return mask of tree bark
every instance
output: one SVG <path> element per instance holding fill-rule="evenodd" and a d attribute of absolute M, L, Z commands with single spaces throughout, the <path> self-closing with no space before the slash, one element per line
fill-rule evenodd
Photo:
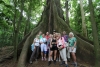
<path fill-rule="evenodd" d="M 17 57 L 19 57 L 22 49 L 26 40 L 29 36 L 31 33 L 30 31 L 29 33 L 25 35 L 21 42 L 18 44 L 17 53 Z"/>
<path fill-rule="evenodd" d="M 49 33 L 51 33 L 51 30 L 50 29 L 51 28 L 51 5 L 50 5 L 50 10 L 49 10 L 49 23 L 48 23 L 49 28 L 48 28 Z M 48 5 L 48 2 L 47 2 L 47 5 Z M 49 4 L 52 4 L 49 2 Z M 50 0 L 51 1 L 51 0 Z"/>
<path fill-rule="evenodd" d="M 80 0 L 80 6 L 81 10 L 82 22 L 82 31 L 83 37 L 84 35 L 87 39 L 87 32 L 85 20 L 85 16 L 83 6 L 83 0 Z"/>
<path fill-rule="evenodd" d="M 94 13 L 94 8 L 92 2 L 92 0 L 89 0 L 89 3 L 90 15 L 92 27 L 93 40 L 94 44 L 94 48 L 95 54 L 94 52 L 95 58 L 95 67 L 99 67 L 100 65 L 99 61 L 100 63 L 100 61 L 99 57 L 100 59 L 99 55 L 100 51 L 99 52 L 100 47 L 99 44 L 98 35 L 97 31 L 95 18 Z"/>
<path fill-rule="evenodd" d="M 14 63 L 17 59 L 16 54 L 16 45 L 15 41 L 16 41 L 15 37 L 16 29 L 15 25 L 16 23 L 16 15 L 17 11 L 16 10 L 17 4 L 17 0 L 14 0 L 14 7 L 15 7 L 14 11 L 15 11 L 13 23 L 13 40 L 14 50 L 15 48 L 14 53 Z"/>
<path fill-rule="evenodd" d="M 65 6 L 66 8 L 66 22 L 68 25 L 69 27 L 69 17 L 68 12 L 69 14 L 68 4 L 68 0 L 66 0 Z"/>

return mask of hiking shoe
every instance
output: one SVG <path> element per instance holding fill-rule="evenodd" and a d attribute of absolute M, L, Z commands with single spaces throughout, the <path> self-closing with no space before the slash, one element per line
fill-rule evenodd
<path fill-rule="evenodd" d="M 77 67 L 77 62 L 73 63 L 70 64 L 75 66 L 73 67 Z"/>
<path fill-rule="evenodd" d="M 53 61 L 53 59 L 50 60 Z"/>
<path fill-rule="evenodd" d="M 68 59 L 67 59 L 69 63 L 70 61 L 69 57 Z"/>
<path fill-rule="evenodd" d="M 42 58 L 42 62 L 44 60 L 43 56 Z"/>
<path fill-rule="evenodd" d="M 37 59 L 34 60 L 37 61 Z"/>
<path fill-rule="evenodd" d="M 55 60 L 58 61 L 58 58 Z"/>
<path fill-rule="evenodd" d="M 61 61 L 59 58 L 59 63 Z"/>
<path fill-rule="evenodd" d="M 74 67 L 77 67 L 77 63 L 74 63 Z"/>
<path fill-rule="evenodd" d="M 51 63 L 51 62 L 50 60 L 48 63 L 48 67 Z"/>
<path fill-rule="evenodd" d="M 71 65 L 75 65 L 75 63 L 71 63 Z"/>
<path fill-rule="evenodd" d="M 63 60 L 60 65 L 64 65 L 65 63 Z"/>
<path fill-rule="evenodd" d="M 30 61 L 30 64 L 32 64 L 32 61 Z"/>
<path fill-rule="evenodd" d="M 67 63 L 65 67 L 68 67 L 68 65 Z"/>
<path fill-rule="evenodd" d="M 46 61 L 46 58 L 43 59 Z"/>
<path fill-rule="evenodd" d="M 54 64 L 56 64 L 56 60 L 54 60 Z"/>

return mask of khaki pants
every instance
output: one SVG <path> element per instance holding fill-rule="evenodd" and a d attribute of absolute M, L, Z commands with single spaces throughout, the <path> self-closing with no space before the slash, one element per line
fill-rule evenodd
<path fill-rule="evenodd" d="M 58 50 L 60 51 L 60 55 L 63 61 L 67 61 L 66 54 L 66 48 L 62 48 L 64 49 Z"/>
<path fill-rule="evenodd" d="M 69 47 L 65 48 L 68 50 L 66 50 L 67 52 L 67 58 L 70 58 L 70 52 Z"/>

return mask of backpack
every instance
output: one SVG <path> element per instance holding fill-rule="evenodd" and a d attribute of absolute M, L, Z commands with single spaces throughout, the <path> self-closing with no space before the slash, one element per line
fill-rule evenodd
<path fill-rule="evenodd" d="M 33 43 L 31 46 L 31 50 L 33 51 L 35 46 Z"/>

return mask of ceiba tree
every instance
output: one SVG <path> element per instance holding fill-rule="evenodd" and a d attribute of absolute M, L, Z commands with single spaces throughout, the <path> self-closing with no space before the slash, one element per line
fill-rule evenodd
<path fill-rule="evenodd" d="M 60 0 L 46 0 L 46 5 L 43 12 L 41 16 L 41 18 L 39 22 L 35 28 L 22 40 L 19 46 L 21 46 L 20 49 L 21 47 L 20 51 L 18 48 L 18 52 L 22 52 L 18 55 L 20 55 L 19 58 L 17 67 L 25 67 L 25 65 L 29 55 L 28 53 L 30 52 L 30 46 L 32 43 L 34 38 L 39 31 L 42 31 L 44 33 L 48 31 L 51 33 L 52 33 L 54 29 L 58 32 L 66 31 L 67 33 L 67 34 L 72 31 L 71 29 L 65 21 L 64 18 L 62 9 L 60 4 Z M 94 55 L 93 57 L 94 49 L 93 51 L 94 46 L 90 43 L 86 41 L 87 40 L 81 37 L 79 37 L 79 34 L 73 31 L 75 35 L 75 36 L 77 39 L 77 56 L 80 58 L 85 61 L 90 61 L 91 63 L 91 60 L 94 60 Z"/>

